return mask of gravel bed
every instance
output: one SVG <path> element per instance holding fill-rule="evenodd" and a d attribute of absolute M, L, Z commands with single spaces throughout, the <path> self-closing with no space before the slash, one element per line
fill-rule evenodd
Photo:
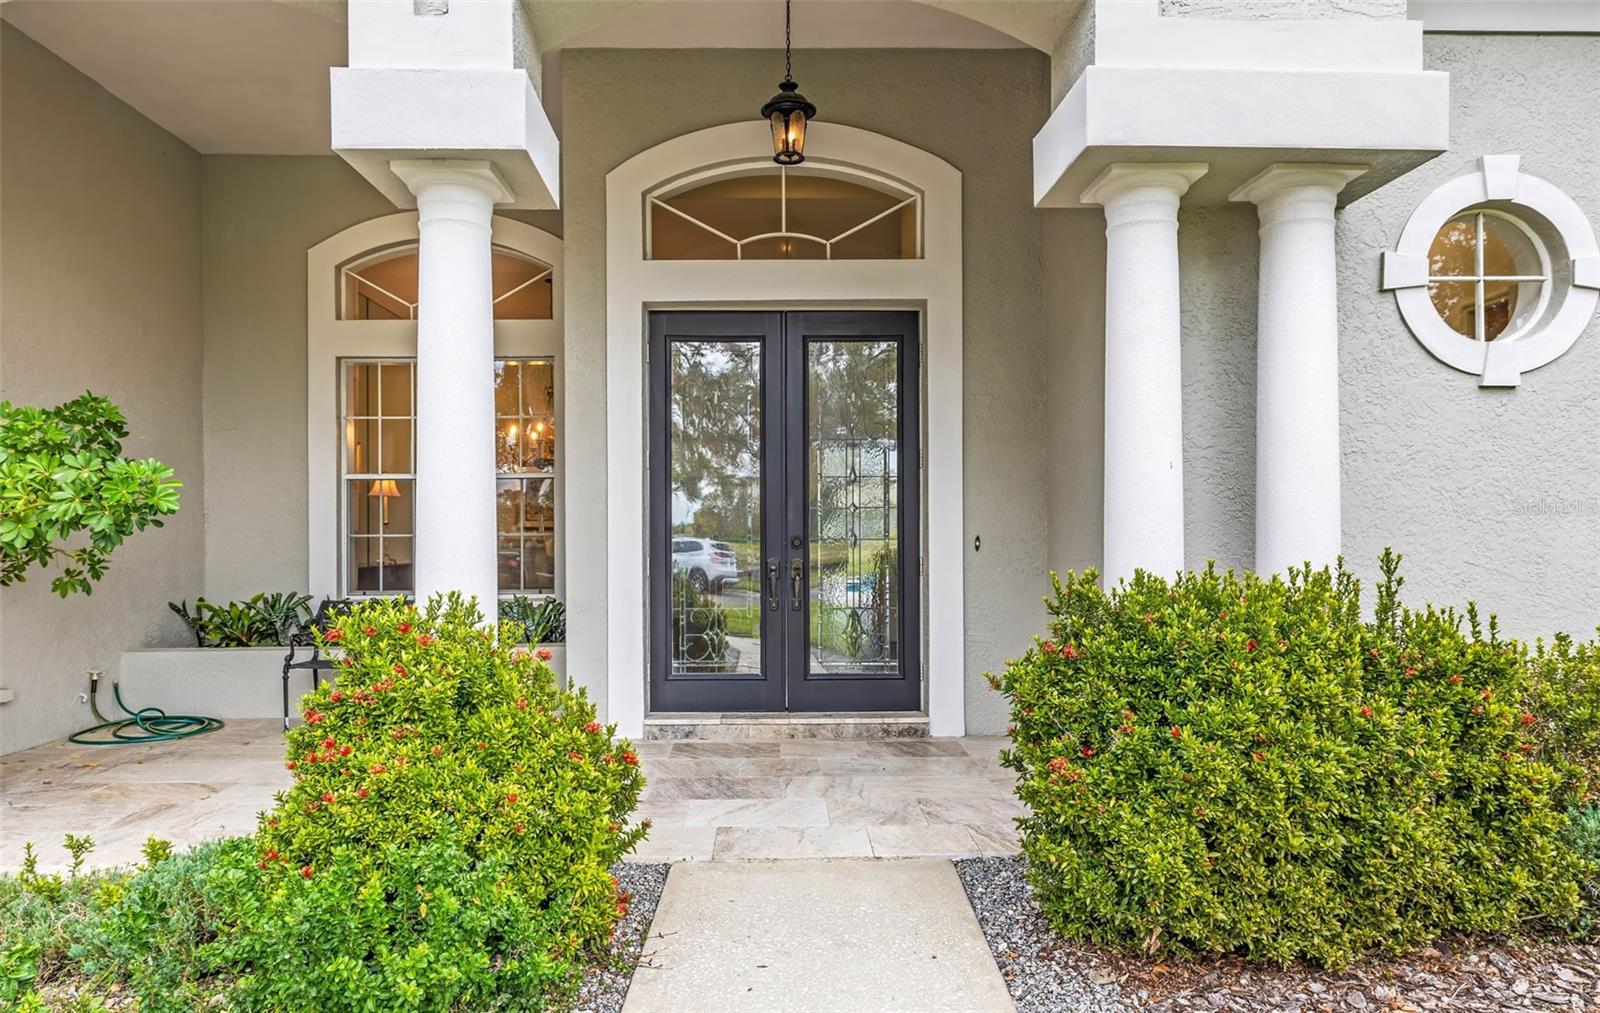
<path fill-rule="evenodd" d="M 632 895 L 627 915 L 618 924 L 609 950 L 604 958 L 587 968 L 572 1013 L 620 1013 L 634 970 L 640 959 L 642 948 L 665 884 L 670 864 L 641 864 L 622 862 L 612 867 L 622 889 Z"/>
<path fill-rule="evenodd" d="M 1165 961 L 1132 957 L 1062 940 L 1043 920 L 1024 877 L 1024 859 L 1016 856 L 957 861 L 955 867 L 1020 1013 L 1063 1013 L 1130 1009 L 1174 1011 L 1379 1011 L 1590 1011 L 1600 1010 L 1600 947 L 1561 940 L 1446 939 L 1398 959 L 1363 961 L 1337 972 L 1297 964 L 1287 968 L 1249 963 L 1234 957 Z"/>

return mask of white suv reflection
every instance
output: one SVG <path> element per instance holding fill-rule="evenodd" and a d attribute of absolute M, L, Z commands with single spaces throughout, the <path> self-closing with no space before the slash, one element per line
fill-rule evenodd
<path fill-rule="evenodd" d="M 690 586 L 698 592 L 721 590 L 724 586 L 737 582 L 740 578 L 735 551 L 728 543 L 693 537 L 674 537 L 672 543 L 672 561 L 674 570 L 685 572 Z"/>

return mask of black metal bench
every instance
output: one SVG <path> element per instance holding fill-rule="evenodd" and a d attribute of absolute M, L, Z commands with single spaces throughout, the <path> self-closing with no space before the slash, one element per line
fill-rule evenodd
<path fill-rule="evenodd" d="M 307 626 L 289 637 L 289 650 L 282 668 L 283 715 L 284 729 L 288 731 L 291 714 L 289 681 L 292 672 L 304 670 L 311 673 L 313 691 L 319 686 L 321 674 L 335 669 L 340 665 L 337 660 L 322 655 L 315 634 L 325 632 L 337 619 L 340 613 L 348 610 L 353 602 L 349 599 L 324 599 Z M 296 655 L 300 648 L 310 648 L 310 655 L 297 660 Z"/>

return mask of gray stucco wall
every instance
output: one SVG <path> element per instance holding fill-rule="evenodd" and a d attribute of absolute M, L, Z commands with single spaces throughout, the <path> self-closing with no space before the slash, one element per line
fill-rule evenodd
<path fill-rule="evenodd" d="M 873 130 L 934 152 L 964 173 L 966 495 L 967 717 L 971 731 L 997 731 L 1005 723 L 999 700 L 983 686 L 982 672 L 1019 650 L 1039 627 L 1048 544 L 1045 468 L 1045 377 L 1038 367 L 1045 353 L 1040 217 L 1031 206 L 1031 139 L 1048 112 L 1049 66 L 1044 54 L 1020 51 L 880 51 L 822 51 L 797 54 L 797 75 L 827 120 Z M 605 448 L 604 177 L 608 171 L 644 148 L 695 129 L 748 118 L 773 88 L 782 53 L 722 50 L 698 51 L 573 50 L 563 55 L 564 213 L 568 272 L 566 358 L 569 547 L 595 553 L 593 566 L 568 565 L 569 666 L 576 680 L 593 684 L 605 669 L 605 478 L 600 466 Z M 674 98 L 642 116 L 627 112 L 663 81 L 672 81 Z M 642 623 L 642 616 L 610 616 L 616 622 Z M 970 551 L 975 534 L 984 536 L 981 553 Z"/>
<path fill-rule="evenodd" d="M 1339 221 L 1344 541 L 1346 555 L 1367 575 L 1384 544 L 1406 553 L 1407 598 L 1457 604 L 1476 596 L 1515 636 L 1592 631 L 1600 620 L 1600 321 L 1593 320 L 1567 355 L 1523 376 L 1520 389 L 1480 390 L 1476 378 L 1436 362 L 1405 328 L 1391 295 L 1377 291 L 1379 253 L 1392 247 L 1416 204 L 1443 181 L 1473 169 L 1484 153 L 1520 152 L 1522 170 L 1543 177 L 1570 195 L 1600 230 L 1600 36 L 1427 35 L 1426 67 L 1451 74 L 1451 150 L 1347 208 Z"/>
<path fill-rule="evenodd" d="M 0 24 L 0 250 L 0 399 L 52 406 L 90 389 L 119 403 L 129 420 L 125 454 L 163 459 L 184 483 L 180 512 L 163 527 L 134 535 L 114 554 L 106 577 L 89 597 L 56 598 L 49 590 L 50 571 L 37 571 L 23 584 L 0 591 L 0 685 L 15 691 L 14 701 L 0 705 L 0 753 L 62 736 L 93 721 L 76 696 L 87 688 L 87 668 L 115 673 L 121 650 L 166 642 L 180 633 L 164 602 L 195 593 L 202 579 L 205 484 L 201 461 L 201 355 L 200 158 L 194 151 L 8 24 Z"/>

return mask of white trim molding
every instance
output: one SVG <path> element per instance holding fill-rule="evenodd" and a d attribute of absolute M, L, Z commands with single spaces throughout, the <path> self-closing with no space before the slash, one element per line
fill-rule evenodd
<path fill-rule="evenodd" d="M 340 500 L 339 363 L 346 358 L 416 358 L 418 322 L 414 320 L 341 320 L 338 278 L 341 266 L 383 249 L 419 243 L 418 213 L 400 212 L 356 224 L 313 246 L 307 253 L 307 424 L 308 590 L 315 597 L 338 596 L 340 589 Z M 548 264 L 556 278 L 552 288 L 552 317 L 547 320 L 494 320 L 494 354 L 498 357 L 551 358 L 554 362 L 558 434 L 563 417 L 563 244 L 561 238 L 516 220 L 496 216 L 491 219 L 491 243 Z M 557 510 L 556 594 L 563 593 L 565 511 Z M 557 496 L 564 487 L 565 455 L 558 452 L 556 466 Z M 493 497 L 493 488 L 483 489 L 484 498 Z"/>
<path fill-rule="evenodd" d="M 1425 33 L 1600 33 L 1600 5 L 1591 0 L 1410 0 L 1407 6 L 1407 19 L 1421 22 Z"/>
<path fill-rule="evenodd" d="M 1520 171 L 1520 154 L 1483 155 L 1478 169 L 1444 182 L 1419 204 L 1404 227 L 1395 251 L 1383 252 L 1380 289 L 1393 290 L 1402 316 L 1415 337 L 1436 358 L 1455 369 L 1481 377 L 1481 387 L 1518 387 L 1522 373 L 1551 363 L 1571 348 L 1593 317 L 1600 300 L 1600 251 L 1593 228 L 1580 207 L 1559 188 L 1539 177 Z M 1455 215 L 1487 205 L 1487 209 L 1508 213 L 1520 224 L 1559 242 L 1565 263 L 1545 285 L 1554 288 L 1538 317 L 1520 333 L 1497 341 L 1478 341 L 1455 332 L 1436 311 L 1429 293 L 1429 249 L 1440 229 Z M 1533 223 L 1522 219 L 1530 213 Z"/>
<path fill-rule="evenodd" d="M 771 149 L 768 125 L 753 120 L 712 127 L 670 140 L 631 157 L 607 175 L 606 435 L 607 439 L 607 611 L 606 656 L 608 715 L 626 736 L 642 735 L 647 703 L 646 330 L 648 310 L 663 308 L 913 308 L 922 313 L 924 407 L 924 432 L 925 576 L 925 692 L 932 735 L 961 735 L 965 728 L 963 449 L 963 323 L 961 173 L 937 156 L 879 134 L 835 123 L 816 124 L 807 131 L 807 164 L 888 175 L 922 194 L 924 257 L 901 260 L 717 261 L 712 271 L 701 261 L 644 260 L 644 200 L 665 182 L 708 169 L 747 161 L 752 153 Z M 572 670 L 599 669 L 602 658 L 571 658 Z"/>

